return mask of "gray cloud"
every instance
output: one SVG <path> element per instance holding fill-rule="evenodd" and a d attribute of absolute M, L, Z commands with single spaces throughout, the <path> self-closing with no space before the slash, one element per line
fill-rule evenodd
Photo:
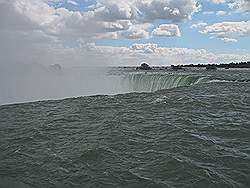
<path fill-rule="evenodd" d="M 240 12 L 249 12 L 250 10 L 250 1 L 248 0 L 228 0 L 229 4 L 229 7 L 233 9 L 235 9 Z"/>
<path fill-rule="evenodd" d="M 171 0 L 167 1 L 161 0 L 143 0 L 137 2 L 138 4 L 138 8 L 146 19 L 152 20 L 159 19 L 167 19 L 175 22 L 176 21 L 181 21 L 189 19 L 191 19 L 191 17 L 194 13 L 199 11 L 200 7 L 200 5 L 194 0 Z"/>

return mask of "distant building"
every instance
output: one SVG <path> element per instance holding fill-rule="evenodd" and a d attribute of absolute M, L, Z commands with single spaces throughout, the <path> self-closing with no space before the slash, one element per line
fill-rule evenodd
<path fill-rule="evenodd" d="M 139 66 L 141 67 L 137 67 L 136 70 L 152 70 L 152 69 L 148 64 L 144 63 L 143 63 Z"/>
<path fill-rule="evenodd" d="M 52 64 L 54 65 L 50 65 L 49 68 L 50 70 L 59 72 L 60 70 L 61 72 L 62 68 L 60 64 Z"/>

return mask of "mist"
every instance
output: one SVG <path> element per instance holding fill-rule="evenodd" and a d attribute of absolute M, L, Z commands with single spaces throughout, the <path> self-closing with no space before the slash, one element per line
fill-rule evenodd
<path fill-rule="evenodd" d="M 126 92 L 128 89 L 126 85 L 122 83 L 122 77 L 108 74 L 109 68 L 101 67 L 86 67 L 64 68 L 59 68 L 55 66 L 49 66 L 29 64 L 21 64 L 19 65 L 15 65 L 1 66 L 0 73 L 0 105 L 6 104 L 28 102 L 33 101 L 53 99 L 61 99 L 70 97 L 85 96 L 103 94 L 114 94 Z"/>

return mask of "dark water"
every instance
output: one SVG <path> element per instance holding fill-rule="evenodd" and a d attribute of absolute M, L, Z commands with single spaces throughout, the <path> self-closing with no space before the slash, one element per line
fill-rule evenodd
<path fill-rule="evenodd" d="M 172 88 L 154 92 L 142 93 L 133 93 L 111 96 L 97 96 L 74 98 L 57 101 L 47 101 L 12 105 L 0 106 L 0 187 L 111 187 L 201 187 L 250 187 L 250 81 L 250 72 L 246 70 L 223 70 L 209 73 L 202 72 L 196 73 L 195 78 L 184 79 L 175 77 L 173 83 L 158 76 L 148 76 L 151 78 L 130 78 L 131 86 L 135 91 L 142 90 L 156 90 L 163 87 Z"/>

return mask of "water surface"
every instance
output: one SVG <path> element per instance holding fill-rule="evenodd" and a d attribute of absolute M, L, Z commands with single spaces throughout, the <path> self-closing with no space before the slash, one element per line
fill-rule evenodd
<path fill-rule="evenodd" d="M 0 106 L 0 187 L 123 187 L 221 187 L 250 187 L 250 87 L 248 70 L 219 70 L 214 72 L 195 71 L 182 73 L 170 72 L 165 73 L 159 72 L 150 73 L 138 72 L 131 72 L 124 74 L 124 82 L 129 82 L 131 91 L 127 94 L 113 95 L 103 95 L 73 98 L 56 101 L 44 101 L 29 103 Z"/>

